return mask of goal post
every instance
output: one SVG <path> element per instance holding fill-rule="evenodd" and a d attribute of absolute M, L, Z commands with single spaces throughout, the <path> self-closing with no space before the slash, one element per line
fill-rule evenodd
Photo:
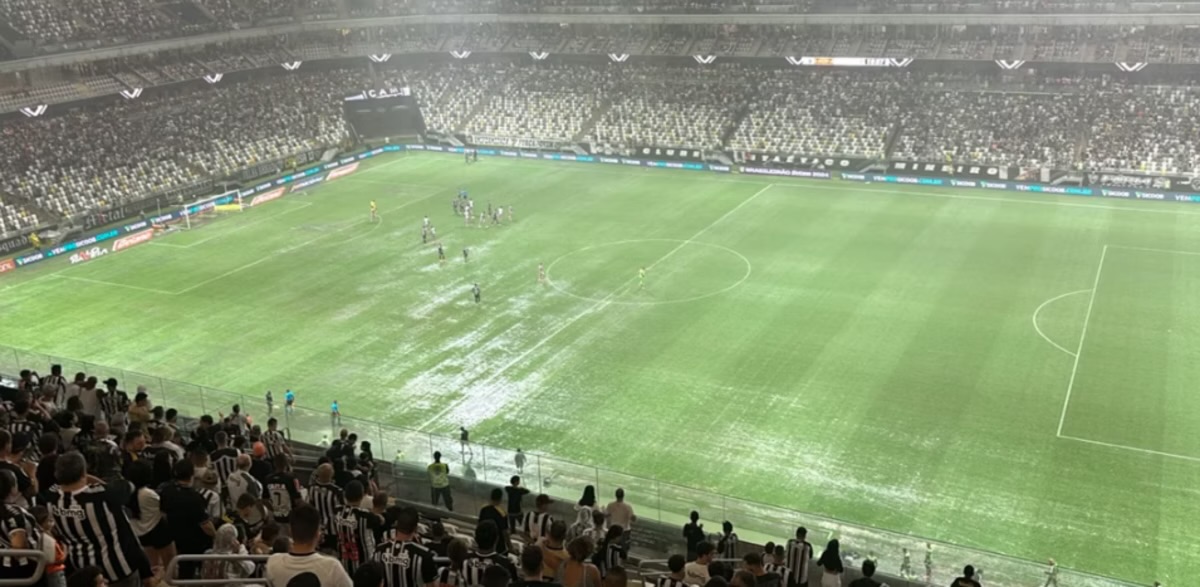
<path fill-rule="evenodd" d="M 233 212 L 241 212 L 244 208 L 241 195 L 236 189 L 192 203 L 184 206 L 180 213 L 186 228 L 190 230 L 194 221 L 198 222 L 209 219 L 218 214 Z"/>

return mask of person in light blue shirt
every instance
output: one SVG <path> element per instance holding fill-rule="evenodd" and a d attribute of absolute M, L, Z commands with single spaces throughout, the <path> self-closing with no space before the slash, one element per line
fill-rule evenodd
<path fill-rule="evenodd" d="M 331 426 L 335 427 L 340 424 L 340 416 L 339 405 L 336 399 L 331 403 Z"/>
<path fill-rule="evenodd" d="M 285 408 L 287 413 L 290 414 L 294 412 L 295 395 L 294 390 L 288 389 L 285 393 Z"/>

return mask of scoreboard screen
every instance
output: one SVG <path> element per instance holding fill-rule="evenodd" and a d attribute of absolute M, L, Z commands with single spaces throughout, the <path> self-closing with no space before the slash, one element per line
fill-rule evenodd
<path fill-rule="evenodd" d="M 343 104 L 343 113 L 348 123 L 352 126 L 360 137 L 373 138 L 420 135 L 426 130 L 422 114 L 415 98 L 408 87 L 383 88 L 369 89 L 345 98 Z"/>

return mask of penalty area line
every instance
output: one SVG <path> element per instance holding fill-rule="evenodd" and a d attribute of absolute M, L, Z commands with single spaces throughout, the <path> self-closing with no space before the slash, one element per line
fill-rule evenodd
<path fill-rule="evenodd" d="M 54 273 L 54 276 L 59 279 L 65 279 L 93 284 L 117 287 L 151 293 L 169 295 L 174 295 L 173 292 L 127 284 L 93 279 L 70 275 Z"/>
<path fill-rule="evenodd" d="M 1059 439 L 1072 441 L 1099 446 L 1157 456 L 1200 463 L 1200 457 L 1189 456 L 1148 449 L 1100 441 L 1078 437 L 1065 435 L 1058 435 Z"/>
<path fill-rule="evenodd" d="M 258 265 L 271 259 L 291 253 L 304 248 L 318 241 L 366 223 L 371 223 L 369 219 L 357 221 L 314 238 L 269 254 L 261 258 L 179 291 L 169 295 L 183 295 L 203 286 Z M 388 214 L 425 201 L 443 192 L 450 191 L 450 188 L 445 188 L 439 191 L 435 191 L 391 209 L 387 210 Z M 383 212 L 378 215 L 380 220 L 376 223 L 374 227 L 362 234 L 333 245 L 339 245 L 355 240 L 373 232 L 383 223 Z"/>

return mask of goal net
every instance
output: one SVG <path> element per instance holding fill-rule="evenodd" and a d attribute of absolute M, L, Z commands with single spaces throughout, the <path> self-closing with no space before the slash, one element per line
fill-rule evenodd
<path fill-rule="evenodd" d="M 219 195 L 207 198 L 185 206 L 180 212 L 182 228 L 189 229 L 206 224 L 218 217 L 236 212 L 241 212 L 244 208 L 241 196 L 237 191 L 231 191 Z"/>

